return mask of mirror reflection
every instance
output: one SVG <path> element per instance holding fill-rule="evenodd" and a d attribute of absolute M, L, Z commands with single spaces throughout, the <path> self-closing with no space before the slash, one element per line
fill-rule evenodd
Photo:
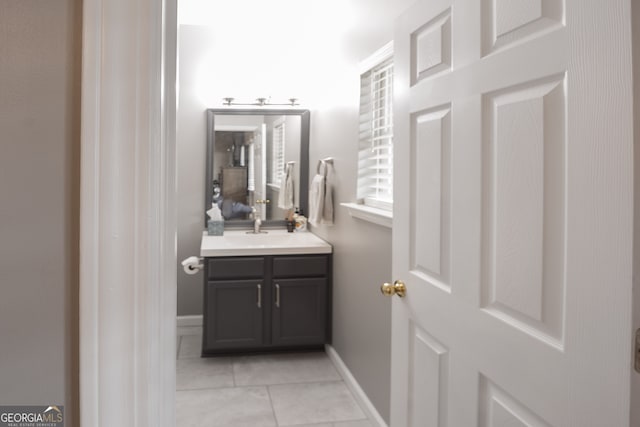
<path fill-rule="evenodd" d="M 307 202 L 309 119 L 309 110 L 208 110 L 207 157 L 207 177 L 205 201 L 205 211 L 215 203 L 220 209 L 225 220 L 240 224 L 258 218 L 268 222 L 283 221 L 290 210 L 299 207 L 306 211 Z"/>

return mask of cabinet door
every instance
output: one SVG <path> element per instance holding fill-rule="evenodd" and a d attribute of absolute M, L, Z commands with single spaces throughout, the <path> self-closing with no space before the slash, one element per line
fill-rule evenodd
<path fill-rule="evenodd" d="M 273 279 L 273 302 L 272 309 L 273 345 L 281 346 L 298 345 L 315 345 L 324 343 L 326 335 L 326 278 L 302 278 L 298 279 Z"/>
<path fill-rule="evenodd" d="M 264 289 L 263 282 L 259 280 L 234 280 L 232 281 L 208 281 L 207 286 L 207 306 L 205 322 L 205 334 L 204 351 L 223 349 L 250 348 L 261 346 L 263 342 L 263 295 Z"/>

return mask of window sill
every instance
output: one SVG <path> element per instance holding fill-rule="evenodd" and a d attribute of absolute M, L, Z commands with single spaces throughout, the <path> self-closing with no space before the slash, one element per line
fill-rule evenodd
<path fill-rule="evenodd" d="M 341 206 L 346 207 L 349 211 L 350 215 L 355 218 L 374 223 L 383 227 L 392 228 L 393 212 L 356 203 L 341 203 Z"/>

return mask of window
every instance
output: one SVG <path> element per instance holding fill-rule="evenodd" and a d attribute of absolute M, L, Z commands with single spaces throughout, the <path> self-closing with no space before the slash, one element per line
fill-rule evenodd
<path fill-rule="evenodd" d="M 361 75 L 358 173 L 357 196 L 359 203 L 372 207 L 391 211 L 393 203 L 393 117 L 392 110 L 393 88 L 393 63 L 389 46 L 385 46 L 383 59 L 378 61 Z M 373 55 L 377 57 L 381 57 L 380 51 Z"/>
<path fill-rule="evenodd" d="M 270 176 L 270 183 L 276 186 L 280 185 L 285 166 L 285 122 L 283 117 L 274 122 L 272 138 L 272 146 Z"/>

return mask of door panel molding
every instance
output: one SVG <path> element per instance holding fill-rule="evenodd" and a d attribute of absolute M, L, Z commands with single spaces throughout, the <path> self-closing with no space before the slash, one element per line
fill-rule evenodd
<path fill-rule="evenodd" d="M 410 327 L 410 334 L 412 338 L 409 353 L 409 364 L 413 373 L 409 379 L 409 386 L 412 391 L 408 402 L 409 426 L 440 427 L 447 427 L 448 408 L 449 370 L 449 351 L 444 345 L 418 326 L 412 323 Z"/>
<path fill-rule="evenodd" d="M 411 196 L 414 202 L 411 206 L 411 227 L 416 231 L 411 237 L 410 258 L 411 262 L 410 269 L 412 273 L 420 276 L 446 291 L 450 293 L 450 229 L 451 143 L 451 105 L 444 105 L 425 111 L 414 113 L 411 117 L 412 128 L 411 133 Z"/>
<path fill-rule="evenodd" d="M 508 323 L 527 331 L 533 331 L 558 348 L 563 349 L 565 311 L 566 211 L 566 75 L 562 74 L 483 95 L 483 213 L 484 223 L 482 228 L 483 250 L 482 307 Z"/>
<path fill-rule="evenodd" d="M 483 56 L 487 55 L 501 49 L 506 48 L 515 43 L 538 36 L 541 34 L 564 26 L 564 2 L 560 0 L 528 0 L 520 1 L 482 0 L 482 20 Z"/>

